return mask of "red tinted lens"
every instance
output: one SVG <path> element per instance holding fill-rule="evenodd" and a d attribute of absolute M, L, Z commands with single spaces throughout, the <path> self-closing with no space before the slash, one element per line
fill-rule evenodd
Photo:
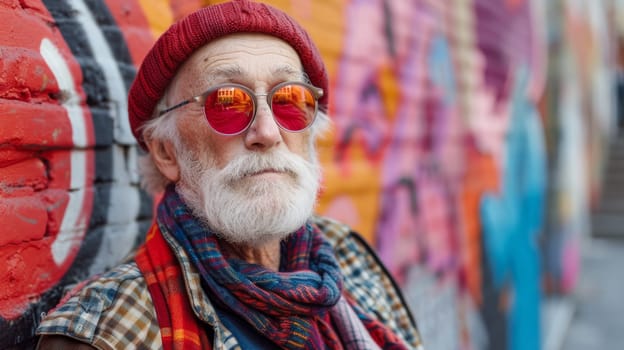
<path fill-rule="evenodd" d="M 204 108 L 207 120 L 211 127 L 216 131 L 223 134 L 236 134 L 244 130 L 250 123 L 253 117 L 253 99 L 247 92 L 240 88 L 230 86 L 217 89 L 206 97 Z"/>
<path fill-rule="evenodd" d="M 271 106 L 275 119 L 279 125 L 285 129 L 292 131 L 301 131 L 310 125 L 314 119 L 316 107 L 316 101 L 311 91 L 306 86 L 295 84 L 291 84 L 280 87 L 272 96 Z"/>

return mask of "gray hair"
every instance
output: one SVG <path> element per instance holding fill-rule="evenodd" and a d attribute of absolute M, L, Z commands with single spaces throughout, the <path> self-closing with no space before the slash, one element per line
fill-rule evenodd
<path fill-rule="evenodd" d="M 176 123 L 175 113 L 168 113 L 162 116 L 158 116 L 157 112 L 165 108 L 164 97 L 155 108 L 154 117 L 143 125 L 140 131 L 143 138 L 146 142 L 150 140 L 157 139 L 164 141 L 168 141 L 172 143 L 176 152 L 180 152 L 183 148 L 179 132 Z M 141 180 L 141 186 L 149 193 L 154 194 L 162 192 L 170 182 L 160 171 L 156 165 L 151 154 L 149 153 L 140 157 L 138 167 Z M 315 143 L 319 137 L 326 133 L 331 128 L 331 121 L 328 115 L 324 112 L 318 111 L 315 121 L 310 127 L 310 159 L 317 158 Z"/>

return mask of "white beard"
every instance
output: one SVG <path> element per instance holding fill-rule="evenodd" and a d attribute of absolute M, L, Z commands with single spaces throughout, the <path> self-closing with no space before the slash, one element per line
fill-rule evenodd
<path fill-rule="evenodd" d="M 270 153 L 249 152 L 231 161 L 222 169 L 217 169 L 213 161 L 190 160 L 188 156 L 180 158 L 181 180 L 177 186 L 177 190 L 196 217 L 222 238 L 234 244 L 256 247 L 270 241 L 283 239 L 303 225 L 313 212 L 320 181 L 320 168 L 318 161 L 310 162 L 288 151 L 274 151 Z M 268 169 L 276 170 L 283 173 L 282 179 L 272 181 L 263 176 L 253 177 L 247 176 Z M 178 154 L 190 154 L 183 151 Z"/>

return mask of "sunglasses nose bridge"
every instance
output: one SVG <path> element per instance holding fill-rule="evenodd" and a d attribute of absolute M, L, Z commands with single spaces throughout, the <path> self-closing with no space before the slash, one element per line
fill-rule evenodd
<path fill-rule="evenodd" d="M 273 113 L 272 109 L 271 100 L 270 102 L 271 93 L 261 93 L 259 94 L 255 93 L 253 94 L 254 98 L 254 102 L 255 106 L 254 117 L 255 119 L 255 115 L 262 106 L 259 101 L 262 100 L 266 103 L 266 106 L 271 113 Z"/>
<path fill-rule="evenodd" d="M 265 100 L 267 104 L 270 108 L 270 102 L 269 98 L 270 94 L 268 93 L 264 93 L 260 94 L 254 94 L 256 98 L 256 100 L 258 100 L 262 97 L 265 97 Z"/>

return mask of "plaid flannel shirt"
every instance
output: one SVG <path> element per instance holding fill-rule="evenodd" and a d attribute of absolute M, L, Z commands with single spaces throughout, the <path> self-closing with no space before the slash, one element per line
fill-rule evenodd
<path fill-rule="evenodd" d="M 70 337 L 102 350 L 115 349 L 162 349 L 160 329 L 146 282 L 134 262 L 120 266 L 76 288 L 63 299 L 57 308 L 51 311 L 42 321 L 37 330 L 37 335 L 62 335 Z M 310 220 L 318 226 L 332 244 L 345 279 L 345 288 L 366 312 L 379 320 L 395 332 L 413 349 L 422 350 L 421 339 L 413 319 L 396 285 L 376 256 L 360 236 L 354 233 L 345 225 L 324 217 L 315 216 Z M 210 301 L 201 289 L 200 277 L 180 245 L 166 233 L 165 238 L 180 261 L 189 298 L 196 316 L 213 329 L 214 340 L 213 349 L 240 349 L 238 342 L 229 330 L 220 322 Z"/>

